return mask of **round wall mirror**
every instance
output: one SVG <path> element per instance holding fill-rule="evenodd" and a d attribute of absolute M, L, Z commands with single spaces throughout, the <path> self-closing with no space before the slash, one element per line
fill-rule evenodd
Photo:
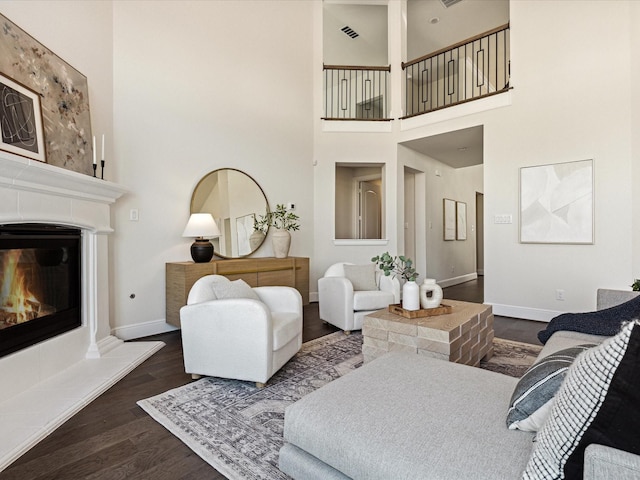
<path fill-rule="evenodd" d="M 196 186 L 191 199 L 190 213 L 210 213 L 215 220 L 221 233 L 220 237 L 210 239 L 214 247 L 215 255 L 224 258 L 239 258 L 247 256 L 256 251 L 264 241 L 269 227 L 260 223 L 266 216 L 269 211 L 267 199 L 262 189 L 253 178 L 241 171 L 235 169 L 225 168 L 213 171 L 204 176 Z"/>

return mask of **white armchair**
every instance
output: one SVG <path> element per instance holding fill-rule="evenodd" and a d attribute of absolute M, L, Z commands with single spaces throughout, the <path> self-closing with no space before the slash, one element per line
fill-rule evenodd
<path fill-rule="evenodd" d="M 350 263 L 343 262 L 332 265 L 328 268 L 323 277 L 318 280 L 319 312 L 321 319 L 344 330 L 347 335 L 353 330 L 361 330 L 364 316 L 381 309 L 387 308 L 389 304 L 395 304 L 400 303 L 400 284 L 398 279 L 385 275 L 375 268 L 375 264 L 363 265 L 354 265 Z"/>
<path fill-rule="evenodd" d="M 291 358 L 300 350 L 302 343 L 302 297 L 295 288 L 276 286 L 251 288 L 241 280 L 231 282 L 225 276 L 209 275 L 199 279 L 193 286 L 188 296 L 187 305 L 181 308 L 180 312 L 185 371 L 195 378 L 203 375 L 251 381 L 261 387 Z"/>

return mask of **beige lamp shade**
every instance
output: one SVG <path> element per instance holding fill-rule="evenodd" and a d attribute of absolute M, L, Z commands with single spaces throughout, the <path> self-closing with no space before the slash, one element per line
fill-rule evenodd
<path fill-rule="evenodd" d="M 220 231 L 213 217 L 210 213 L 195 213 L 191 215 L 183 233 L 183 237 L 194 237 L 196 238 L 190 249 L 192 258 L 197 263 L 209 262 L 212 258 L 214 253 L 214 247 L 208 238 L 217 237 L 221 235 Z"/>
<path fill-rule="evenodd" d="M 208 213 L 193 213 L 190 217 L 182 236 L 187 237 L 208 238 L 219 237 L 221 233 L 212 215 Z"/>

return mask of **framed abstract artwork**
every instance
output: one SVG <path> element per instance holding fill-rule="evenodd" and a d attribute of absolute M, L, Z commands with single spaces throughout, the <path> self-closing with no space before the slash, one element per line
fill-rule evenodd
<path fill-rule="evenodd" d="M 12 153 L 43 162 L 46 162 L 44 136 L 40 96 L 35 92 L 5 75 L 0 72 L 0 149 Z"/>
<path fill-rule="evenodd" d="M 461 202 L 457 201 L 456 204 L 456 240 L 467 240 L 467 206 L 465 202 Z"/>
<path fill-rule="evenodd" d="M 37 93 L 41 100 L 42 119 L 47 163 L 81 173 L 92 175 L 92 135 L 89 102 L 89 92 L 87 78 L 81 73 L 6 17 L 0 14 L 0 72 L 32 91 Z"/>
<path fill-rule="evenodd" d="M 443 201 L 443 222 L 444 240 L 447 241 L 456 239 L 456 202 L 453 200 L 444 198 Z"/>
<path fill-rule="evenodd" d="M 585 244 L 592 244 L 594 240 L 594 161 L 591 159 L 554 164 L 520 168 L 520 243 Z"/>

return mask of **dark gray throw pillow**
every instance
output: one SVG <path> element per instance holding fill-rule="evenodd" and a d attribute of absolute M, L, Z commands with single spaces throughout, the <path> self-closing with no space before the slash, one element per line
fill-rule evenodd
<path fill-rule="evenodd" d="M 507 425 L 509 429 L 516 429 L 526 431 L 538 431 L 542 426 L 550 411 L 553 397 L 560 387 L 569 368 L 579 354 L 595 346 L 595 344 L 585 344 L 561 350 L 545 357 L 530 367 L 520 379 L 512 395 L 507 415 Z"/>

